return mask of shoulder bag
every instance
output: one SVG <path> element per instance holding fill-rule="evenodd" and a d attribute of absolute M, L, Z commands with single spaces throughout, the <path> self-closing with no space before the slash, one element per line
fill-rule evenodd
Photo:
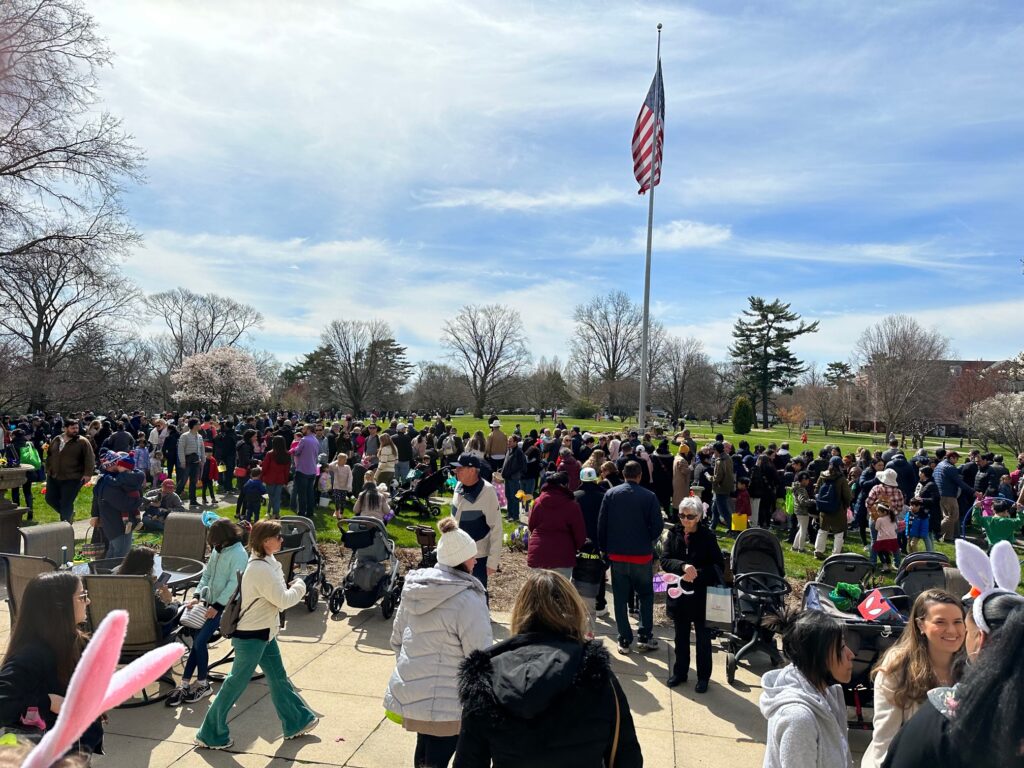
<path fill-rule="evenodd" d="M 610 677 L 610 683 L 613 694 L 613 700 L 615 704 L 615 724 L 613 736 L 613 740 L 607 763 L 607 768 L 614 768 L 620 734 L 621 717 L 620 706 L 614 682 Z"/>

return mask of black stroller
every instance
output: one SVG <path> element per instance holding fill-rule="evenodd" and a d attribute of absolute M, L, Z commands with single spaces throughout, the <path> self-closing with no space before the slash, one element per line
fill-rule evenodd
<path fill-rule="evenodd" d="M 345 603 L 356 609 L 372 608 L 379 600 L 383 618 L 389 619 L 400 601 L 403 584 L 394 540 L 388 535 L 386 527 L 382 520 L 373 517 L 357 516 L 347 521 L 347 529 L 342 530 L 343 544 L 352 551 L 347 571 L 342 582 L 330 595 L 329 606 L 332 615 L 339 613 Z"/>
<path fill-rule="evenodd" d="M 855 608 L 846 612 L 837 607 L 830 597 L 834 585 L 820 582 L 809 582 L 805 588 L 802 604 L 803 610 L 820 610 L 844 623 L 846 644 L 854 655 L 851 681 L 843 687 L 847 707 L 854 710 L 853 717 L 848 719 L 849 727 L 866 730 L 871 728 L 871 719 L 864 716 L 864 708 L 873 708 L 873 683 L 871 677 L 871 670 L 884 653 L 898 640 L 904 628 L 912 601 L 899 586 L 885 586 L 876 588 L 894 609 L 873 620 L 864 619 Z"/>
<path fill-rule="evenodd" d="M 437 532 L 433 527 L 422 525 L 406 526 L 407 530 L 415 533 L 418 545 L 420 546 L 421 558 L 416 568 L 427 568 L 435 566 L 437 562 L 436 550 Z"/>
<path fill-rule="evenodd" d="M 866 586 L 870 583 L 873 574 L 873 568 L 869 559 L 863 555 L 855 553 L 841 553 L 829 556 L 823 563 L 815 579 L 816 582 L 834 587 L 841 582 Z"/>
<path fill-rule="evenodd" d="M 759 650 L 768 654 L 773 665 L 779 665 L 783 659 L 776 645 L 773 631 L 765 626 L 766 615 L 777 613 L 783 608 L 785 596 L 790 593 L 791 587 L 785 576 L 785 567 L 781 544 L 773 533 L 765 529 L 751 528 L 739 533 L 732 548 L 731 561 L 734 577 L 732 590 L 733 602 L 733 628 L 726 636 L 726 673 L 728 682 L 733 683 L 739 662 L 752 653 Z"/>
<path fill-rule="evenodd" d="M 948 557 L 940 552 L 918 552 L 911 554 L 904 558 L 900 565 L 895 578 L 895 584 L 901 587 L 911 602 L 921 593 L 930 589 L 948 589 L 947 570 L 952 568 Z"/>
<path fill-rule="evenodd" d="M 313 519 L 300 516 L 285 516 L 280 518 L 281 530 L 284 541 L 283 548 L 298 548 L 293 563 L 303 569 L 302 577 L 306 585 L 306 594 L 304 601 L 309 611 L 313 611 L 317 606 L 320 595 L 328 597 L 334 588 L 327 580 L 324 559 L 319 550 L 316 539 L 316 529 Z"/>
<path fill-rule="evenodd" d="M 441 506 L 430 503 L 431 497 L 443 487 L 448 477 L 447 467 L 440 470 L 423 476 L 414 480 L 409 488 L 401 488 L 394 493 L 391 498 L 391 505 L 397 515 L 404 509 L 413 510 L 422 518 L 426 518 L 439 515 Z"/>

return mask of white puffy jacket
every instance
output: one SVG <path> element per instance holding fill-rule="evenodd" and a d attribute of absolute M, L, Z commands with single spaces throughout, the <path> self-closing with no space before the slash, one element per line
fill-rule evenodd
<path fill-rule="evenodd" d="M 471 575 L 444 565 L 432 568 L 412 570 L 407 574 L 398 611 L 394 621 L 391 643 L 398 659 L 384 698 L 385 709 L 410 719 L 434 722 L 448 722 L 462 720 L 457 687 L 459 664 L 473 651 L 486 649 L 494 644 L 484 587 Z"/>

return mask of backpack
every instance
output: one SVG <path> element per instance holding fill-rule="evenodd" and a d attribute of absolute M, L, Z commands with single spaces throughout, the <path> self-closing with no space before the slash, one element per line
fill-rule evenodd
<path fill-rule="evenodd" d="M 817 491 L 815 499 L 818 512 L 828 514 L 837 512 L 839 508 L 839 499 L 835 481 L 830 479 L 823 482 Z"/>
<path fill-rule="evenodd" d="M 256 598 L 242 610 L 242 598 L 241 594 L 243 571 L 236 571 L 237 585 L 221 614 L 220 635 L 225 638 L 231 638 L 235 633 L 240 620 L 256 601 Z"/>

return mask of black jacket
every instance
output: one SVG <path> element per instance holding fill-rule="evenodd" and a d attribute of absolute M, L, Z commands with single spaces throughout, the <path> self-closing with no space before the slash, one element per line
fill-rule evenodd
<path fill-rule="evenodd" d="M 497 768 L 594 768 L 608 763 L 616 721 L 616 700 L 619 712 L 619 741 L 614 763 L 617 768 L 633 768 L 644 764 L 628 703 L 612 671 L 609 654 L 598 641 L 580 643 L 550 635 L 529 633 L 519 635 L 483 651 L 475 651 L 464 661 L 460 672 L 459 689 L 463 708 L 462 727 L 453 768 L 489 768 L 492 764 Z"/>
<path fill-rule="evenodd" d="M 0 726 L 20 730 L 26 730 L 19 720 L 29 707 L 36 707 L 47 726 L 48 732 L 54 726 L 57 715 L 50 710 L 49 694 L 66 696 L 66 687 L 57 680 L 55 655 L 47 645 L 27 647 L 8 659 L 0 670 Z M 102 752 L 103 728 L 98 720 L 87 728 L 80 741 L 82 746 L 96 752 Z"/>
<path fill-rule="evenodd" d="M 890 745 L 883 764 L 883 768 L 919 768 L 923 766 L 930 768 L 958 768 L 964 764 L 949 745 L 948 734 L 949 720 L 926 700 L 912 718 L 904 724 Z"/>
<path fill-rule="evenodd" d="M 684 565 L 693 565 L 697 571 L 697 579 L 689 584 L 683 582 L 679 585 L 684 589 L 693 591 L 692 595 L 683 595 L 676 599 L 666 595 L 666 611 L 672 618 L 704 619 L 706 606 L 707 588 L 719 584 L 722 578 L 724 569 L 724 559 L 714 533 L 704 525 L 699 525 L 687 543 L 682 524 L 676 524 L 670 529 L 664 545 L 660 563 L 662 571 L 682 575 Z"/>
<path fill-rule="evenodd" d="M 581 483 L 580 489 L 574 492 L 574 496 L 583 513 L 588 538 L 597 545 L 598 539 L 598 520 L 601 505 L 606 489 L 598 483 L 592 482 Z"/>
<path fill-rule="evenodd" d="M 907 502 L 913 497 L 918 481 L 918 472 L 912 464 L 902 455 L 897 455 L 885 466 L 894 470 L 897 476 L 897 484 L 904 497 Z"/>

